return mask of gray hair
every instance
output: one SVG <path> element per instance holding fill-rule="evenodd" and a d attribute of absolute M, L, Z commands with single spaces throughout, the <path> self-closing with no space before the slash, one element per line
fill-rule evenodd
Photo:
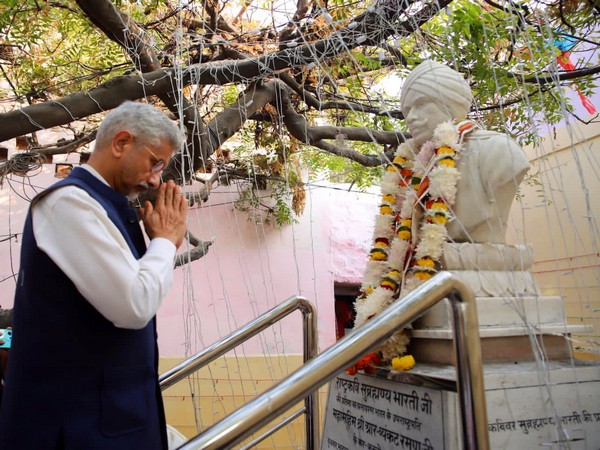
<path fill-rule="evenodd" d="M 425 60 L 411 71 L 403 83 L 401 93 L 401 103 L 403 103 L 407 93 L 411 91 L 417 92 L 434 101 L 447 107 L 451 115 L 456 119 L 465 118 L 469 110 L 474 97 L 468 84 L 460 73 L 444 65 L 432 60 Z"/>
<path fill-rule="evenodd" d="M 160 140 L 167 139 L 171 144 L 175 152 L 179 151 L 184 140 L 184 136 L 182 132 L 175 123 L 156 107 L 145 103 L 129 101 L 126 101 L 116 108 L 109 112 L 101 124 L 97 132 L 96 141 L 96 146 L 101 147 L 106 146 L 118 131 L 125 130 L 130 131 L 141 143 L 151 145 L 158 145 Z"/>

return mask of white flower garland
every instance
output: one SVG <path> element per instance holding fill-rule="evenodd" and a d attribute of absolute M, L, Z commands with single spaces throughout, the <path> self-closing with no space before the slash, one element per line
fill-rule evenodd
<path fill-rule="evenodd" d="M 477 127 L 474 122 L 464 121 L 455 125 L 451 122 L 442 123 L 435 129 L 432 140 L 423 144 L 417 155 L 414 149 L 414 143 L 412 139 L 400 145 L 381 183 L 382 201 L 375 223 L 374 242 L 361 287 L 362 294 L 355 303 L 355 328 L 359 327 L 372 317 L 380 313 L 396 299 L 429 278 L 439 270 L 441 258 L 447 238 L 446 224 L 451 218 L 450 208 L 456 200 L 456 188 L 460 175 L 455 165 L 461 152 L 463 136 Z M 390 360 L 405 353 L 409 340 L 408 334 L 401 330 L 380 347 L 384 359 Z M 418 239 L 414 235 L 414 228 L 418 226 Z"/>

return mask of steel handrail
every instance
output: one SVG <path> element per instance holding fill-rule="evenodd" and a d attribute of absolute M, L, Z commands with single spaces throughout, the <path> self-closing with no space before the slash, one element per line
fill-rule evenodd
<path fill-rule="evenodd" d="M 179 450 L 230 448 L 241 441 L 300 400 L 309 392 L 313 392 L 363 355 L 382 343 L 400 329 L 420 316 L 444 298 L 448 298 L 452 306 L 454 337 L 457 360 L 457 388 L 459 399 L 464 448 L 471 450 L 489 450 L 489 439 L 487 429 L 487 416 L 476 305 L 473 293 L 461 279 L 449 272 L 441 272 L 414 290 L 341 340 L 288 376 L 268 391 L 255 398 L 181 446 Z"/>
<path fill-rule="evenodd" d="M 316 312 L 312 304 L 304 298 L 299 296 L 294 296 L 289 298 L 239 329 L 189 358 L 159 376 L 159 384 L 162 392 L 228 352 L 266 329 L 296 310 L 301 310 L 303 317 L 303 362 L 306 363 L 318 354 L 318 336 Z M 319 424 L 315 417 L 318 412 L 318 397 L 317 392 L 313 391 L 304 396 L 305 427 L 307 449 L 318 449 Z"/>

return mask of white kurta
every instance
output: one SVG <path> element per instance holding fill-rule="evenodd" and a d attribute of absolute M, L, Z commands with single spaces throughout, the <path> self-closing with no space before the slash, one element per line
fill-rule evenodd
<path fill-rule="evenodd" d="M 75 285 L 81 294 L 107 319 L 120 328 L 141 329 L 154 317 L 162 301 L 172 284 L 174 259 L 177 247 L 165 238 L 152 239 L 144 256 L 138 260 L 133 255 L 121 233 L 108 217 L 101 205 L 82 189 L 74 186 L 66 186 L 48 194 L 37 203 L 32 212 L 33 232 L 38 245 L 58 266 Z M 107 185 L 106 181 L 90 166 L 83 167 Z"/>

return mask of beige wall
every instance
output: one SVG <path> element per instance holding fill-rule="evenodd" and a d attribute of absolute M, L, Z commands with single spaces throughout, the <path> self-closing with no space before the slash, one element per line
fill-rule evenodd
<path fill-rule="evenodd" d="M 573 337 L 573 345 L 576 350 L 588 357 L 597 357 L 600 351 L 600 256 L 599 252 L 600 238 L 598 223 L 600 216 L 600 123 L 586 125 L 576 124 L 556 130 L 550 129 L 541 146 L 526 149 L 531 165 L 531 170 L 521 188 L 520 200 L 515 203 L 511 217 L 509 241 L 520 243 L 526 242 L 533 245 L 535 261 L 533 268 L 534 275 L 543 295 L 560 295 L 563 299 L 569 324 L 586 324 L 593 327 L 593 333 Z"/>

